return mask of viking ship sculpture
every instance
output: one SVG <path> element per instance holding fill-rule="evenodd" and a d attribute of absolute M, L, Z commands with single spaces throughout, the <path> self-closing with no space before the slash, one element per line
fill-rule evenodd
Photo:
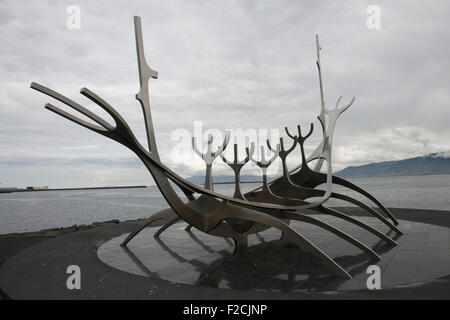
<path fill-rule="evenodd" d="M 332 174 L 332 143 L 334 130 L 338 117 L 354 103 L 354 97 L 347 105 L 340 106 L 340 97 L 334 109 L 325 109 L 320 60 L 320 46 L 316 35 L 317 63 L 319 77 L 321 104 L 319 119 L 322 129 L 323 138 L 318 147 L 306 158 L 304 144 L 313 131 L 312 123 L 308 133 L 304 136 L 299 125 L 297 136 L 285 128 L 292 144 L 286 145 L 283 139 L 274 147 L 267 141 L 267 147 L 274 153 L 270 159 L 266 159 L 262 151 L 260 161 L 253 157 L 255 146 L 252 144 L 246 148 L 246 157 L 239 161 L 238 146 L 234 144 L 234 160 L 228 160 L 223 154 L 230 140 L 228 134 L 223 144 L 213 153 L 212 148 L 213 138 L 209 137 L 207 150 L 204 154 L 196 148 L 195 138 L 193 142 L 194 151 L 205 161 L 206 171 L 204 187 L 197 185 L 183 178 L 161 162 L 158 152 L 150 108 L 148 85 L 150 78 L 157 79 L 158 72 L 150 68 L 145 60 L 140 18 L 135 16 L 134 20 L 140 85 L 140 90 L 136 96 L 142 107 L 146 127 L 148 150 L 137 140 L 127 123 L 117 111 L 102 98 L 87 88 L 82 88 L 80 93 L 105 110 L 113 119 L 115 123 L 111 124 L 74 101 L 38 83 L 30 83 L 32 88 L 60 101 L 92 120 L 95 124 L 83 120 L 49 103 L 44 107 L 59 115 L 84 127 L 118 142 L 134 152 L 144 164 L 154 178 L 156 184 L 171 208 L 153 214 L 148 218 L 134 231 L 128 235 L 122 244 L 124 246 L 146 227 L 156 220 L 164 219 L 168 222 L 155 233 L 155 238 L 177 221 L 185 221 L 188 225 L 208 234 L 233 239 L 235 243 L 235 253 L 245 252 L 248 236 L 269 228 L 275 228 L 281 231 L 283 236 L 299 246 L 302 250 L 310 252 L 320 259 L 330 273 L 344 277 L 351 278 L 348 272 L 311 242 L 290 226 L 288 221 L 295 220 L 323 228 L 362 250 L 372 260 L 380 260 L 380 256 L 370 248 L 350 235 L 315 217 L 317 213 L 332 215 L 364 229 L 389 245 L 395 246 L 396 242 L 384 233 L 351 216 L 323 205 L 330 198 L 340 199 L 358 206 L 382 222 L 398 235 L 403 234 L 397 227 L 398 223 L 394 216 L 374 197 L 350 182 Z M 235 191 L 233 197 L 215 192 L 213 188 L 212 164 L 219 156 L 231 167 L 235 175 Z M 251 160 L 262 170 L 263 183 L 261 187 L 243 195 L 240 186 L 240 171 Z M 331 191 L 334 183 L 357 192 L 378 206 L 378 211 L 352 197 Z M 267 169 L 278 156 L 282 160 L 283 176 L 268 182 Z M 302 161 L 298 166 L 290 170 L 287 165 L 287 156 L 298 148 L 300 152 Z M 176 192 L 173 185 L 177 186 L 187 198 L 186 202 Z M 317 163 L 313 169 L 308 164 L 315 159 Z M 319 172 L 326 161 L 326 173 Z M 325 183 L 325 190 L 315 188 Z M 314 197 L 316 201 L 307 201 Z"/>

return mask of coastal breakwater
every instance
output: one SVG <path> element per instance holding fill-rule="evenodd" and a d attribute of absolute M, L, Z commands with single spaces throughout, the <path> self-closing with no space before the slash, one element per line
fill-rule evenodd
<path fill-rule="evenodd" d="M 35 188 L 31 187 L 23 188 L 10 188 L 0 189 L 0 193 L 24 192 L 41 191 L 64 191 L 85 190 L 92 190 L 113 189 L 124 189 L 143 188 L 147 188 L 147 186 L 143 185 L 140 185 L 136 186 L 116 186 L 94 187 L 90 187 L 68 188 Z"/>

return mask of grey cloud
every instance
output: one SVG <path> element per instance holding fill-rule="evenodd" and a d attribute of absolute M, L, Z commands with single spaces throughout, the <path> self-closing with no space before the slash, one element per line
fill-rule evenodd
<path fill-rule="evenodd" d="M 96 112 L 101 112 L 78 93 L 85 85 L 109 101 L 127 120 L 141 141 L 145 141 L 145 130 L 139 105 L 134 99 L 138 84 L 132 18 L 136 13 L 142 16 L 146 53 L 151 66 L 159 71 L 160 78 L 150 84 L 152 110 L 160 153 L 174 169 L 185 175 L 198 170 L 198 165 L 173 165 L 168 156 L 174 143 L 170 139 L 171 132 L 178 128 L 192 129 L 193 121 L 204 120 L 205 127 L 230 128 L 280 128 L 315 123 L 316 129 L 306 148 L 311 152 L 320 139 L 319 125 L 316 119 L 319 109 L 319 96 L 315 60 L 314 34 L 320 33 L 326 104 L 331 108 L 341 94 L 347 102 L 354 94 L 357 102 L 340 118 L 336 129 L 334 155 L 337 170 L 348 165 L 401 158 L 450 149 L 448 120 L 450 116 L 449 68 L 450 45 L 447 40 L 449 27 L 450 5 L 444 0 L 425 4 L 419 1 L 380 1 L 382 30 L 366 29 L 366 8 L 372 1 L 183 1 L 76 1 L 81 9 L 81 30 L 71 31 L 66 28 L 66 9 L 73 1 L 29 1 L 4 1 L 0 3 L 0 102 L 0 178 L 10 185 L 26 183 L 27 178 L 40 184 L 71 185 L 87 185 L 146 179 L 151 184 L 151 177 L 144 174 L 131 152 L 115 143 L 66 121 L 43 109 L 43 105 L 51 100 L 29 89 L 29 82 L 37 81 L 63 93 Z M 56 167 L 39 174 L 40 163 L 46 159 Z M 297 155 L 290 160 L 293 166 L 299 159 Z M 129 159 L 119 164 L 113 159 Z M 81 174 L 77 164 L 86 172 Z"/>

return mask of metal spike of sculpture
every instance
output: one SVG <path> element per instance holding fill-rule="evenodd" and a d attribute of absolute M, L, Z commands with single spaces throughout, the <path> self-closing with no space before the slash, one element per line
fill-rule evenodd
<path fill-rule="evenodd" d="M 57 114 L 84 127 L 118 142 L 134 152 L 149 170 L 162 194 L 171 207 L 156 213 L 144 221 L 141 226 L 127 236 L 121 245 L 126 246 L 129 241 L 152 222 L 161 219 L 166 219 L 170 221 L 155 233 L 155 237 L 179 220 L 187 222 L 189 226 L 209 234 L 234 239 L 236 252 L 240 252 L 246 248 L 248 235 L 271 227 L 279 229 L 285 238 L 289 239 L 303 250 L 310 252 L 322 261 L 324 265 L 331 273 L 345 277 L 351 277 L 344 269 L 306 238 L 289 226 L 289 220 L 296 220 L 323 228 L 362 250 L 372 259 L 379 260 L 378 254 L 358 240 L 329 224 L 313 217 L 316 212 L 329 214 L 345 220 L 370 232 L 391 245 L 396 245 L 395 241 L 385 234 L 354 218 L 338 211 L 327 208 L 323 204 L 331 197 L 356 204 L 383 222 L 398 234 L 402 233 L 396 226 L 397 222 L 391 213 L 378 202 L 372 195 L 343 179 L 333 176 L 331 159 L 333 134 L 337 119 L 353 103 L 354 98 L 345 106 L 339 108 L 340 97 L 335 109 L 326 109 L 323 94 L 318 38 L 316 35 L 317 59 L 321 100 L 321 111 L 319 118 L 323 132 L 323 140 L 310 156 L 306 158 L 303 144 L 313 131 L 313 125 L 307 135 L 303 137 L 298 126 L 298 136 L 292 135 L 286 127 L 286 131 L 294 144 L 286 150 L 282 139 L 275 149 L 268 142 L 268 147 L 274 153 L 270 160 L 265 160 L 262 149 L 260 161 L 253 159 L 254 146 L 247 150 L 247 157 L 242 161 L 238 161 L 238 147 L 234 144 L 234 162 L 229 162 L 222 153 L 229 142 L 229 134 L 223 144 L 215 153 L 211 151 L 212 139 L 208 139 L 208 147 L 205 155 L 198 150 L 193 139 L 194 151 L 201 156 L 206 165 L 205 187 L 196 185 L 178 175 L 161 162 L 158 152 L 150 109 L 148 85 L 150 78 L 156 79 L 159 73 L 150 68 L 145 60 L 140 17 L 134 18 L 140 89 L 135 98 L 140 102 L 143 111 L 146 128 L 148 149 L 144 148 L 136 138 L 126 122 L 116 110 L 104 100 L 87 88 L 82 88 L 80 93 L 105 110 L 114 120 L 114 124 L 109 123 L 77 103 L 48 88 L 36 83 L 30 83 L 32 88 L 58 100 L 90 119 L 97 124 L 89 123 L 49 103 L 45 107 Z M 212 163 L 219 155 L 235 172 L 235 191 L 233 198 L 213 191 Z M 242 167 L 251 159 L 256 162 L 263 172 L 263 186 L 243 195 L 240 188 L 240 174 Z M 332 191 L 332 184 L 338 184 L 354 190 L 374 202 L 392 222 L 375 210 L 355 199 Z M 271 162 L 278 156 L 282 159 L 283 175 L 268 183 L 266 171 Z M 302 159 L 302 163 L 292 170 L 288 170 L 286 158 L 295 148 L 299 143 Z M 188 202 L 184 202 L 178 195 L 170 182 L 178 186 L 187 197 Z M 308 163 L 313 160 L 319 160 L 314 170 L 309 168 Z M 327 164 L 327 174 L 319 172 L 324 160 Z M 318 185 L 326 183 L 326 190 L 315 189 Z M 312 202 L 306 200 L 314 197 L 320 199 Z M 327 124 L 325 114 L 329 120 Z"/>
<path fill-rule="evenodd" d="M 221 157 L 224 162 L 229 165 L 232 170 L 234 171 L 235 179 L 235 189 L 233 197 L 236 198 L 240 199 L 245 200 L 245 199 L 241 191 L 240 184 L 240 173 L 243 167 L 249 162 L 251 157 L 252 157 L 254 152 L 255 146 L 256 145 L 252 144 L 250 149 L 247 146 L 246 151 L 247 156 L 241 161 L 238 160 L 238 145 L 234 143 L 234 161 L 232 162 L 227 160 L 224 155 L 221 155 Z"/>
<path fill-rule="evenodd" d="M 195 137 L 192 137 L 192 147 L 195 153 L 199 155 L 204 161 L 206 165 L 206 170 L 204 187 L 210 190 L 213 190 L 212 173 L 212 165 L 214 161 L 217 157 L 223 153 L 227 146 L 230 138 L 230 134 L 231 133 L 227 132 L 223 145 L 218 148 L 216 152 L 212 152 L 213 135 L 209 135 L 208 140 L 208 145 L 207 150 L 204 154 L 197 148 L 196 141 Z"/>

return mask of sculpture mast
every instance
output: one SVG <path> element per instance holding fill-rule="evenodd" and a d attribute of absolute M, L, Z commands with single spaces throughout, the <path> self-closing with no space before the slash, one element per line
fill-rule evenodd
<path fill-rule="evenodd" d="M 149 152 L 158 160 L 159 160 L 153 125 L 150 108 L 149 93 L 148 85 L 150 78 L 157 79 L 158 77 L 158 72 L 149 67 L 145 59 L 145 58 L 140 16 L 134 16 L 134 21 L 136 45 L 138 65 L 139 71 L 140 91 L 136 94 L 136 98 L 141 104 L 143 111 L 146 129 Z"/>
<path fill-rule="evenodd" d="M 316 36 L 316 46 L 317 58 L 316 62 L 318 69 L 319 85 L 320 89 L 321 107 L 321 111 L 319 117 L 319 119 L 323 122 L 322 125 L 325 126 L 325 103 L 324 98 L 323 89 L 322 76 L 321 71 L 320 56 L 320 52 L 321 48 L 319 42 L 319 37 L 317 33 Z M 324 126 L 324 131 L 325 129 L 325 127 Z"/>
<path fill-rule="evenodd" d="M 321 48 L 319 42 L 319 37 L 316 33 L 316 46 L 317 58 L 316 62 L 318 70 L 319 84 L 320 92 L 321 106 L 321 110 L 318 118 L 322 126 L 323 134 L 323 138 L 320 144 L 317 149 L 313 152 L 314 156 L 319 156 L 318 160 L 315 166 L 315 171 L 320 171 L 323 164 L 323 158 L 320 157 L 322 154 L 326 137 L 326 130 L 325 107 L 325 103 L 324 99 L 323 86 L 321 70 L 320 57 L 320 52 Z"/>

